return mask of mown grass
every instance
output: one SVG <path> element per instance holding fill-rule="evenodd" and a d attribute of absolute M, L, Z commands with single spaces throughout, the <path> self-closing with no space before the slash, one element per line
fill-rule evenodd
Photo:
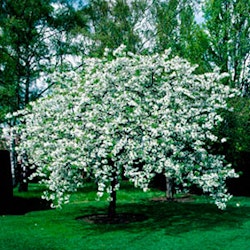
<path fill-rule="evenodd" d="M 215 249 L 244 250 L 250 250 L 250 198 L 242 197 L 233 197 L 225 211 L 218 210 L 207 198 L 197 195 L 193 201 L 184 203 L 178 202 L 171 203 L 152 201 L 153 197 L 165 196 L 162 192 L 155 190 L 145 193 L 132 187 L 125 182 L 118 194 L 117 213 L 134 213 L 143 214 L 148 217 L 144 221 L 125 224 L 92 224 L 75 218 L 86 215 L 100 213 L 106 213 L 108 203 L 103 199 L 97 202 L 94 188 L 90 185 L 84 190 L 72 196 L 70 204 L 65 205 L 62 209 L 50 209 L 38 199 L 42 188 L 35 184 L 30 185 L 30 191 L 25 194 L 14 193 L 19 199 L 14 210 L 16 214 L 0 216 L 0 250 L 22 249 L 29 250 L 72 250 L 76 249 L 97 250 L 141 250 L 176 250 L 180 249 L 185 250 Z"/>

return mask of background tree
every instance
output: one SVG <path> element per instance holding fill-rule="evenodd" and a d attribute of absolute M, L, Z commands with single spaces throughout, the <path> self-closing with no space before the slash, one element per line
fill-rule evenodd
<path fill-rule="evenodd" d="M 136 52 L 145 52 L 149 51 L 153 44 L 152 31 L 153 26 L 150 18 L 151 16 L 150 9 L 154 1 L 136 0 L 137 1 L 119 0 L 113 1 L 91 0 L 83 9 L 84 16 L 86 13 L 88 17 L 88 25 L 90 28 L 89 33 L 84 35 L 88 36 L 91 41 L 89 46 L 90 54 L 88 55 L 102 56 L 105 48 L 115 49 L 122 44 L 125 44 L 129 51 Z"/>
<path fill-rule="evenodd" d="M 1 109 L 0 114 L 0 122 L 3 122 L 6 113 L 11 112 L 25 108 L 29 102 L 36 99 L 45 93 L 51 85 L 51 83 L 46 83 L 45 78 L 58 67 L 66 66 L 66 56 L 73 53 L 69 39 L 70 33 L 80 22 L 83 27 L 83 19 L 77 18 L 76 12 L 69 4 L 57 1 L 54 2 L 50 0 L 42 1 L 26 0 L 28 1 L 1 1 L 1 5 L 0 26 L 1 30 L 0 41 L 0 96 L 1 100 L 0 105 Z M 13 140 L 12 153 L 12 164 L 16 172 L 14 182 L 16 184 L 20 182 L 21 190 L 27 190 L 27 181 L 21 176 L 27 176 L 27 170 L 18 167 L 15 152 L 15 144 L 18 140 Z M 13 126 L 17 122 L 13 120 L 11 122 Z"/>
<path fill-rule="evenodd" d="M 102 55 L 106 47 L 114 49 L 123 43 L 127 44 L 133 51 L 138 40 L 133 31 L 133 27 L 131 21 L 132 16 L 132 12 L 129 7 L 126 1 L 118 1 L 110 2 L 106 1 L 92 0 L 89 4 L 85 11 L 89 17 L 89 25 L 91 29 L 89 34 L 91 39 L 93 39 L 95 46 L 91 50 L 91 54 L 98 55 Z"/>
<path fill-rule="evenodd" d="M 35 89 L 36 80 L 39 76 L 41 71 L 49 59 L 49 51 L 44 40 L 44 31 L 47 26 L 46 23 L 52 12 L 52 8 L 49 3 L 49 1 L 30 1 L 2 1 L 1 6 L 1 21 L 0 25 L 2 33 L 0 39 L 1 69 L 1 94 L 4 101 L 0 103 L 3 108 L 2 117 L 6 112 L 12 112 L 25 107 L 36 93 L 36 87 Z M 22 185 L 23 183 L 21 176 L 21 169 L 17 167 L 17 163 L 14 150 L 12 150 L 12 162 L 15 166 L 16 178 L 21 185 L 21 189 L 26 190 L 27 185 Z M 15 123 L 14 119 L 11 123 Z M 14 139 L 13 143 L 17 141 Z"/>
<path fill-rule="evenodd" d="M 239 178 L 237 180 L 233 180 L 229 182 L 229 188 L 231 192 L 235 195 L 249 196 L 250 194 L 249 190 L 250 186 L 249 182 L 250 168 L 249 170 L 250 140 L 250 115 L 249 111 L 250 103 L 250 99 L 246 97 L 239 96 L 229 101 L 229 105 L 233 108 L 233 112 L 227 113 L 222 113 L 225 119 L 223 123 L 219 126 L 217 132 L 216 130 L 218 136 L 227 138 L 227 142 L 224 144 L 216 144 L 213 146 L 215 151 L 223 154 L 227 157 L 225 158 L 232 163 L 237 172 L 241 173 Z"/>
<path fill-rule="evenodd" d="M 198 71 L 203 72 L 212 71 L 206 58 L 207 51 L 209 46 L 208 39 L 206 34 L 200 25 L 196 23 L 195 17 L 197 5 L 199 3 L 188 0 L 176 1 L 169 0 L 171 1 L 155 1 L 153 15 L 155 19 L 155 24 L 156 51 L 160 52 L 166 49 L 171 48 L 174 54 L 182 57 L 188 59 L 191 63 L 200 65 Z"/>
<path fill-rule="evenodd" d="M 249 89 L 249 74 L 248 70 L 250 61 L 250 18 L 249 14 L 250 8 L 249 1 L 230 1 L 215 1 L 207 0 L 204 9 L 204 30 L 208 33 L 209 49 L 207 55 L 207 59 L 212 67 L 216 66 L 220 68 L 221 72 L 229 72 L 229 78 L 223 83 L 236 87 L 241 90 L 242 96 L 230 101 L 230 105 L 234 108 L 234 112 L 224 114 L 225 121 L 217 132 L 219 134 L 228 138 L 228 143 L 215 147 L 218 151 L 223 153 L 233 164 L 236 170 L 243 173 L 237 181 L 232 181 L 231 190 L 236 194 L 249 195 L 249 166 L 249 156 L 250 151 L 249 140 Z"/>
<path fill-rule="evenodd" d="M 71 72 L 56 76 L 60 84 L 49 97 L 40 99 L 31 105 L 31 109 L 21 111 L 23 124 L 12 129 L 21 131 L 21 143 L 19 149 L 20 154 L 24 149 L 28 154 L 28 162 L 36 167 L 36 174 L 47 186 L 50 191 L 45 193 L 45 197 L 52 200 L 56 206 L 65 201 L 64 195 L 83 185 L 83 174 L 93 179 L 98 185 L 98 196 L 102 196 L 104 192 L 109 193 L 109 218 L 115 217 L 116 200 L 116 192 L 119 188 L 120 179 L 125 176 L 137 186 L 146 190 L 151 179 L 156 173 L 163 173 L 167 177 L 173 178 L 184 188 L 188 188 L 190 182 L 199 186 L 213 197 L 218 207 L 225 208 L 225 202 L 231 197 L 226 193 L 225 180 L 236 175 L 229 165 L 225 165 L 223 156 L 210 154 L 206 147 L 206 141 L 217 141 L 217 137 L 213 133 L 213 128 L 223 120 L 217 111 L 228 108 L 224 99 L 234 95 L 229 88 L 225 88 L 218 83 L 223 76 L 216 73 L 200 75 L 194 74 L 195 67 L 191 66 L 188 62 L 177 57 L 170 60 L 168 51 L 161 55 L 142 56 L 131 53 L 125 53 L 125 47 L 120 47 L 111 54 L 107 50 L 104 59 L 85 59 L 86 68 L 83 73 Z"/>
<path fill-rule="evenodd" d="M 88 28 L 86 24 L 87 22 L 87 18 L 78 8 L 74 7 L 76 2 L 77 1 L 59 0 L 61 1 L 56 1 L 54 11 L 54 18 L 49 20 L 49 24 L 51 35 L 50 48 L 54 53 L 50 56 L 57 62 L 56 66 L 61 65 L 68 66 L 70 67 L 72 63 L 78 66 L 77 64 L 86 53 L 85 49 L 86 45 L 82 43 L 81 34 L 86 32 Z"/>
<path fill-rule="evenodd" d="M 69 40 L 70 32 L 78 26 L 85 27 L 83 17 L 79 16 L 69 4 L 57 1 L 53 5 L 51 0 L 39 1 L 27 0 L 29 1 L 2 1 L 1 8 L 0 24 L 1 30 L 0 44 L 1 62 L 1 90 L 3 100 L 9 100 L 7 106 L 2 107 L 10 112 L 24 108 L 29 102 L 36 99 L 47 87 L 44 81 L 44 86 L 39 85 L 38 79 L 47 74 L 57 66 L 62 64 L 66 59 L 66 55 L 73 53 Z"/>
<path fill-rule="evenodd" d="M 5 1 L 2 3 L 1 20 L 1 26 L 2 32 L 1 41 L 1 54 L 3 55 L 1 81 L 2 85 L 9 86 L 13 86 L 14 100 L 11 109 L 11 111 L 25 107 L 32 97 L 32 82 L 34 85 L 34 79 L 38 78 L 39 73 L 44 66 L 43 60 L 45 61 L 49 60 L 48 49 L 46 46 L 43 33 L 48 19 L 49 19 L 52 12 L 52 8 L 49 3 L 49 1 L 41 1 L 39 2 L 30 0 L 28 1 Z"/>
<path fill-rule="evenodd" d="M 209 36 L 210 50 L 210 56 L 209 61 L 217 66 L 221 69 L 221 72 L 226 72 L 230 73 L 229 84 L 233 86 L 243 87 L 247 77 L 247 63 L 249 66 L 250 48 L 250 18 L 249 14 L 250 10 L 249 0 L 237 0 L 221 1 L 223 0 L 215 1 L 210 0 L 206 2 L 204 9 L 205 17 L 204 27 L 207 31 Z"/>

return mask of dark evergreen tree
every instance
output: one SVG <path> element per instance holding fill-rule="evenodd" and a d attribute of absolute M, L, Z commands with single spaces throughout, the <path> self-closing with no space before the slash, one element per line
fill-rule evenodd
<path fill-rule="evenodd" d="M 0 6 L 1 10 L 0 15 L 0 123 L 4 121 L 4 118 L 7 113 L 16 111 L 24 108 L 32 101 L 44 94 L 54 83 L 50 84 L 46 84 L 45 80 L 40 80 L 54 71 L 56 67 L 62 66 L 66 55 L 75 53 L 75 50 L 71 47 L 71 43 L 70 39 L 74 29 L 79 25 L 84 27 L 84 19 L 78 15 L 76 10 L 66 1 L 41 0 L 2 0 Z M 22 168 L 23 164 L 18 164 L 15 152 L 15 145 L 18 140 L 13 140 L 12 153 L 12 163 L 15 167 L 16 173 L 14 183 L 21 183 L 21 190 L 27 190 L 27 184 L 28 168 Z M 11 120 L 11 125 L 15 124 L 17 120 Z"/>

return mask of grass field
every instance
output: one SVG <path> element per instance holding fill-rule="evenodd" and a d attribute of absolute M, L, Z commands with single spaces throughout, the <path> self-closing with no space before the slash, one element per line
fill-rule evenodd
<path fill-rule="evenodd" d="M 70 204 L 65 205 L 62 209 L 50 209 L 38 199 L 41 189 L 37 184 L 30 184 L 30 191 L 26 194 L 15 193 L 17 201 L 15 206 L 15 214 L 0 216 L 0 250 L 70 250 L 81 249 L 88 250 L 180 250 L 226 249 L 235 250 L 250 250 L 250 198 L 242 197 L 233 197 L 225 211 L 220 211 L 204 196 L 195 196 L 193 201 L 169 203 L 151 200 L 155 197 L 165 196 L 162 192 L 155 190 L 146 193 L 132 188 L 125 182 L 118 194 L 117 213 L 130 213 L 143 214 L 148 218 L 143 221 L 119 224 L 95 224 L 75 219 L 81 216 L 106 212 L 107 206 L 105 199 L 97 202 L 93 187 L 89 186 L 83 191 L 72 196 Z"/>

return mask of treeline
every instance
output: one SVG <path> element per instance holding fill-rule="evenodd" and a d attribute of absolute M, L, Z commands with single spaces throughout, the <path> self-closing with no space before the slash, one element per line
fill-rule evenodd
<path fill-rule="evenodd" d="M 234 108 L 234 113 L 224 114 L 226 120 L 218 129 L 218 134 L 228 139 L 227 143 L 220 145 L 213 145 L 215 151 L 226 154 L 228 160 L 239 170 L 243 170 L 247 174 L 247 158 L 250 151 L 250 98 L 249 82 L 250 74 L 250 34 L 249 29 L 250 9 L 249 0 L 206 0 L 199 3 L 193 0 L 168 0 L 164 1 L 156 0 L 115 0 L 111 1 L 105 0 L 76 1 L 70 0 L 1 0 L 0 5 L 1 10 L 0 15 L 0 122 L 4 122 L 7 113 L 11 113 L 23 108 L 33 101 L 49 92 L 51 88 L 57 82 L 51 82 L 50 75 L 57 71 L 73 70 L 82 66 L 82 59 L 86 57 L 101 57 L 105 52 L 105 48 L 115 49 L 122 44 L 126 45 L 127 50 L 134 53 L 143 54 L 163 53 L 166 49 L 171 48 L 173 56 L 179 56 L 200 66 L 195 70 L 199 73 L 209 72 L 218 66 L 218 71 L 228 73 L 228 77 L 221 83 L 241 90 L 241 95 L 229 104 Z M 197 20 L 198 13 L 202 18 Z"/>

